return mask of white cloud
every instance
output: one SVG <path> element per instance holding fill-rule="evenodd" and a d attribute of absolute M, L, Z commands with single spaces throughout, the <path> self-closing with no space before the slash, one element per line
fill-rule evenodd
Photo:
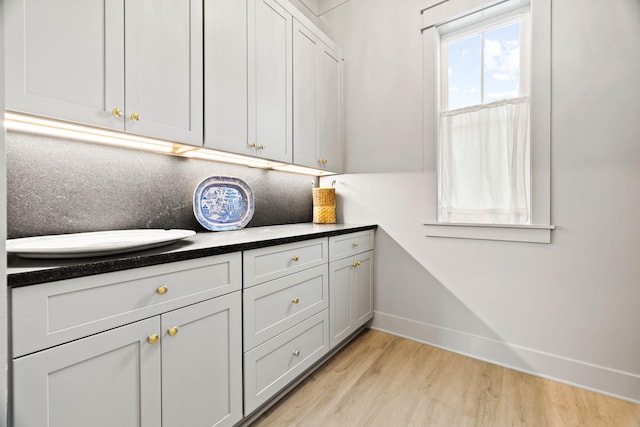
<path fill-rule="evenodd" d="M 453 71 L 451 67 L 448 67 L 448 75 L 450 75 L 454 72 Z"/>
<path fill-rule="evenodd" d="M 514 76 L 518 75 L 520 66 L 520 49 L 518 40 L 495 40 L 485 39 L 485 60 L 484 64 L 487 71 L 494 71 L 500 74 Z"/>
<path fill-rule="evenodd" d="M 459 93 L 460 91 L 460 89 L 459 88 L 455 86 L 451 86 L 449 89 L 450 92 L 455 93 Z"/>
<path fill-rule="evenodd" d="M 479 91 L 475 88 L 470 88 L 469 91 L 469 93 L 473 93 L 474 94 L 478 92 Z"/>

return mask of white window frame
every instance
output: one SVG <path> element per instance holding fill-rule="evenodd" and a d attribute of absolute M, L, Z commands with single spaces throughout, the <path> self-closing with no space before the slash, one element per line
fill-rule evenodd
<path fill-rule="evenodd" d="M 447 63 L 441 59 L 447 56 L 447 50 L 442 48 L 445 42 L 453 42 L 465 39 L 470 36 L 480 34 L 492 29 L 507 25 L 518 21 L 521 25 L 521 58 L 520 63 L 525 66 L 520 68 L 519 97 L 529 96 L 530 92 L 530 88 L 529 84 L 530 78 L 530 41 L 528 35 L 530 32 L 529 14 L 520 7 L 505 14 L 501 14 L 478 23 L 472 23 L 462 28 L 457 28 L 457 25 L 448 30 L 446 24 L 438 27 L 440 52 L 438 58 L 440 66 L 439 72 L 440 80 L 440 91 L 439 95 L 440 103 L 440 112 L 458 110 L 449 108 L 447 100 L 448 94 L 444 90 L 448 85 L 448 78 Z M 485 105 L 490 104 L 483 102 L 482 94 L 481 92 L 481 103 L 476 105 Z M 481 79 L 482 92 L 484 91 L 484 79 Z M 525 61 L 522 57 L 523 54 L 527 57 Z M 484 51 L 484 45 L 480 47 Z M 463 107 L 474 107 L 475 105 Z M 500 102 L 503 100 L 497 100 L 496 102 Z M 446 109 L 443 107 L 447 105 Z"/>
<path fill-rule="evenodd" d="M 550 155 L 551 107 L 551 0 L 433 0 L 426 3 L 421 13 L 423 18 L 424 78 L 424 111 L 425 147 L 436 147 L 436 150 L 425 149 L 425 172 L 433 174 L 434 178 L 438 176 L 437 166 L 438 128 L 441 101 L 439 97 L 440 77 L 439 49 L 440 45 L 439 29 L 445 26 L 452 28 L 471 25 L 470 19 L 478 21 L 484 16 L 491 17 L 530 4 L 531 41 L 530 97 L 531 109 L 531 224 L 519 225 L 446 223 L 437 221 L 437 179 L 432 180 L 433 188 L 428 190 L 433 196 L 432 206 L 424 223 L 427 236 L 543 243 L 551 243 L 551 230 L 556 228 L 551 224 L 550 205 Z M 499 9 L 505 12 L 495 12 Z"/>

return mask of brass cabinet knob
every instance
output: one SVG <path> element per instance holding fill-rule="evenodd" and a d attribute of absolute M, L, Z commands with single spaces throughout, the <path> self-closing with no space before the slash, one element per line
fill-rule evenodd
<path fill-rule="evenodd" d="M 292 261 L 297 262 L 299 261 L 299 257 L 297 256 L 293 256 L 292 259 Z"/>
<path fill-rule="evenodd" d="M 298 357 L 300 356 L 300 351 L 298 350 L 296 350 L 292 352 L 293 356 Z"/>
<path fill-rule="evenodd" d="M 296 297 L 292 299 L 292 303 L 297 304 L 300 302 L 299 298 Z"/>
<path fill-rule="evenodd" d="M 252 143 L 247 146 L 250 148 L 257 148 L 257 144 L 256 143 Z"/>
<path fill-rule="evenodd" d="M 116 117 L 121 117 L 123 112 L 122 111 L 122 110 L 118 108 L 114 108 L 112 111 L 112 114 Z"/>
<path fill-rule="evenodd" d="M 168 291 L 168 287 L 163 285 L 163 286 L 158 287 L 156 291 L 159 295 L 163 295 L 167 293 Z"/>
<path fill-rule="evenodd" d="M 139 114 L 135 112 L 130 115 L 131 120 L 138 121 L 140 118 Z"/>
<path fill-rule="evenodd" d="M 361 264 L 361 262 L 360 261 L 356 261 L 352 263 L 352 267 L 354 267 L 355 268 L 360 266 Z"/>
<path fill-rule="evenodd" d="M 258 145 L 255 147 L 259 150 L 261 150 L 265 149 L 265 146 L 264 145 Z"/>
<path fill-rule="evenodd" d="M 360 245 L 359 244 L 358 242 L 354 242 L 352 245 L 352 247 L 356 248 Z"/>
<path fill-rule="evenodd" d="M 179 327 L 173 327 L 169 329 L 168 328 L 167 334 L 168 332 L 168 335 L 173 337 L 174 336 L 178 334 Z"/>
<path fill-rule="evenodd" d="M 318 162 L 323 165 L 326 165 L 328 162 L 328 160 L 326 159 L 319 159 Z"/>
<path fill-rule="evenodd" d="M 156 334 L 152 334 L 147 337 L 148 344 L 156 344 L 159 340 L 159 336 Z"/>

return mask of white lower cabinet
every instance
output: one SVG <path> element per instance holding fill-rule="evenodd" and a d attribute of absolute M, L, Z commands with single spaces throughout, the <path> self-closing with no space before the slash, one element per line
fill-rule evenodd
<path fill-rule="evenodd" d="M 328 352 L 329 344 L 328 311 L 324 310 L 293 327 L 272 339 L 245 353 L 245 414 L 250 413 L 276 394 Z"/>
<path fill-rule="evenodd" d="M 328 307 L 329 302 L 328 263 L 328 238 L 321 238 L 267 247 L 244 252 L 243 302 L 244 370 L 244 402 L 245 416 L 250 414 L 274 396 L 324 356 L 329 351 L 329 330 Z"/>
<path fill-rule="evenodd" d="M 138 322 L 14 360 L 13 367 L 13 425 L 25 427 L 99 427 L 128 426 L 155 427 L 161 425 L 160 401 L 161 397 L 161 350 L 158 344 L 152 345 L 147 342 L 149 336 L 159 331 L 160 323 L 158 317 Z"/>
<path fill-rule="evenodd" d="M 133 427 L 232 426 L 242 418 L 242 333 L 241 254 L 235 253 L 12 289 L 12 318 L 15 343 L 23 343 L 24 353 L 13 355 L 12 425 L 23 427 Z M 66 328 L 70 334 L 60 334 Z"/>
<path fill-rule="evenodd" d="M 301 321 L 327 308 L 329 303 L 328 286 L 328 274 L 327 265 L 325 264 L 260 285 L 245 289 L 243 298 L 244 312 L 244 347 L 248 350 L 287 330 Z"/>
<path fill-rule="evenodd" d="M 242 418 L 241 296 L 240 291 L 161 315 L 162 345 L 162 416 L 163 426 L 232 426 Z"/>
<path fill-rule="evenodd" d="M 233 426 L 255 413 L 325 357 L 329 351 L 348 338 L 373 317 L 373 230 L 371 230 L 232 253 L 11 289 L 12 325 L 12 425 L 23 427 L 154 427 Z"/>
<path fill-rule="evenodd" d="M 91 427 L 230 426 L 242 419 L 240 291 L 233 293 L 26 356 L 14 360 L 14 425 L 28 427 Z"/>
<path fill-rule="evenodd" d="M 329 266 L 330 300 L 329 304 L 330 310 L 330 326 L 331 330 L 330 343 L 332 348 L 348 337 L 360 327 L 373 317 L 373 294 L 372 290 L 373 280 L 373 251 L 368 251 L 357 255 L 330 262 Z"/>

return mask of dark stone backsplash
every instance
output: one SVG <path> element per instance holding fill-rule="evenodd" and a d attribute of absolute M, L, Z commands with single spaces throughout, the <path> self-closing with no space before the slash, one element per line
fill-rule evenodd
<path fill-rule="evenodd" d="M 243 179 L 252 188 L 255 198 L 255 213 L 248 227 L 308 222 L 312 222 L 312 182 L 318 182 L 314 177 L 186 158 L 107 146 L 11 132 L 7 136 L 7 204 L 8 238 L 103 230 L 143 228 L 178 228 L 206 231 L 193 216 L 193 191 L 201 180 L 213 175 L 232 176 Z"/>

